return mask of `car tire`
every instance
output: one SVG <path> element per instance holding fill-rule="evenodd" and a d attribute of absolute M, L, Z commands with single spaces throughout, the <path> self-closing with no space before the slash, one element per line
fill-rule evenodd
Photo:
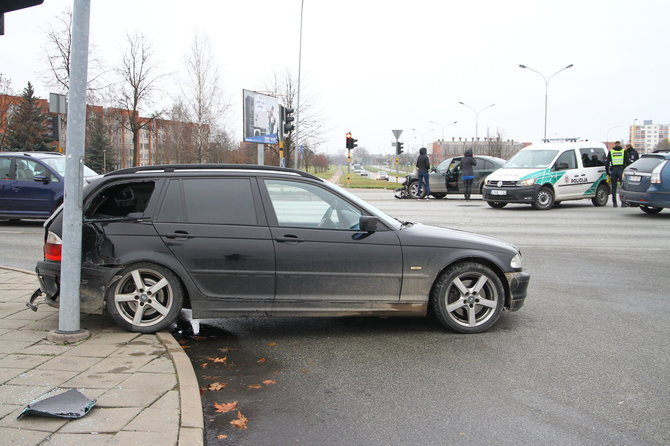
<path fill-rule="evenodd" d="M 467 334 L 484 332 L 496 323 L 502 311 L 505 297 L 504 289 L 500 278 L 487 266 L 474 262 L 464 262 L 450 266 L 439 277 L 431 293 L 431 304 L 433 312 L 439 321 L 446 327 L 454 331 Z"/>
<path fill-rule="evenodd" d="M 418 180 L 414 180 L 409 184 L 408 189 L 410 197 L 411 198 L 415 199 L 422 198 L 425 194 L 425 192 L 420 195 L 419 197 L 418 193 L 418 189 L 419 183 L 418 185 Z"/>
<path fill-rule="evenodd" d="M 532 207 L 537 210 L 547 210 L 552 208 L 554 203 L 554 195 L 551 189 L 547 187 L 541 187 L 538 191 L 532 203 Z"/>
<path fill-rule="evenodd" d="M 659 207 L 655 207 L 643 205 L 640 205 L 640 209 L 644 212 L 648 214 L 657 214 L 661 212 L 663 208 Z"/>
<path fill-rule="evenodd" d="M 164 267 L 150 263 L 138 263 L 125 268 L 116 275 L 121 278 L 107 288 L 106 301 L 107 311 L 118 325 L 131 332 L 152 333 L 168 328 L 179 316 L 183 302 L 183 291 L 181 283 L 173 272 Z"/>
<path fill-rule="evenodd" d="M 508 203 L 507 202 L 491 201 L 487 201 L 487 204 L 491 207 L 497 209 L 501 209 L 505 207 Z"/>
<path fill-rule="evenodd" d="M 605 206 L 607 204 L 609 197 L 609 189 L 607 185 L 601 183 L 597 188 L 595 196 L 591 199 L 594 206 L 599 207 Z"/>
<path fill-rule="evenodd" d="M 443 199 L 443 198 L 448 195 L 445 193 L 431 193 L 432 196 L 436 199 Z"/>

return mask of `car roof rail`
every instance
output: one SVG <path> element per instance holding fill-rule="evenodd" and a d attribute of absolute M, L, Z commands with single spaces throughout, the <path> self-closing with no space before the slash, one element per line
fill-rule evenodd
<path fill-rule="evenodd" d="M 140 166 L 125 168 L 121 169 L 105 174 L 105 176 L 111 176 L 127 174 L 151 172 L 156 172 L 161 171 L 166 173 L 171 172 L 191 170 L 250 170 L 289 173 L 297 174 L 304 177 L 314 179 L 321 180 L 321 178 L 300 170 L 288 168 L 284 168 L 273 166 L 245 164 L 171 164 L 169 165 L 162 165 Z"/>

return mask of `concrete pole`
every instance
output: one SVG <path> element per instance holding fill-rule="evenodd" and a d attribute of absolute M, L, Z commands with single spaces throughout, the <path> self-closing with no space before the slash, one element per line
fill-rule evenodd
<path fill-rule="evenodd" d="M 58 334 L 80 334 L 80 295 L 79 291 L 81 275 L 82 206 L 83 171 L 86 113 L 86 94 L 89 36 L 90 0 L 74 0 L 72 28 L 72 56 L 70 72 L 67 137 L 68 144 L 66 157 L 64 213 L 63 224 L 63 247 L 62 251 L 59 323 Z"/>

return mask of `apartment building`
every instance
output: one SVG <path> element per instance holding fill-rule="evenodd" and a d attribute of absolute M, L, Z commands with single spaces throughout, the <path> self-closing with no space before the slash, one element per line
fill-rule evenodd
<path fill-rule="evenodd" d="M 635 123 L 630 126 L 629 141 L 640 153 L 646 153 L 651 152 L 656 148 L 659 143 L 669 139 L 669 131 L 670 125 L 666 124 L 654 124 L 652 120 L 644 120 L 642 125 L 638 125 Z"/>

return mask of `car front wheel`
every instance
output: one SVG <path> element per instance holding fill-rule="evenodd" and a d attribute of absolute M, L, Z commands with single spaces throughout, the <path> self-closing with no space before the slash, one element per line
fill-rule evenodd
<path fill-rule="evenodd" d="M 640 205 L 640 209 L 644 212 L 648 214 L 657 214 L 661 212 L 663 208 L 659 207 L 653 207 L 644 205 Z"/>
<path fill-rule="evenodd" d="M 497 321 L 503 308 L 504 290 L 500 278 L 487 266 L 473 262 L 463 262 L 450 267 L 442 273 L 431 294 L 431 305 L 434 313 L 440 322 L 447 327 L 457 332 L 464 333 L 479 333 L 487 330 Z"/>
<path fill-rule="evenodd" d="M 107 290 L 106 302 L 108 311 L 116 323 L 128 331 L 146 333 L 153 333 L 168 328 L 176 319 L 180 312 L 183 301 L 183 293 L 181 283 L 174 273 L 164 267 L 148 263 L 140 263 L 126 268 L 118 274 L 122 277 Z"/>
<path fill-rule="evenodd" d="M 419 185 L 418 180 L 413 180 L 410 184 L 408 188 L 410 197 L 414 199 L 422 198 L 425 194 L 425 191 L 422 191 L 422 193 L 420 196 L 418 192 Z"/>
<path fill-rule="evenodd" d="M 553 193 L 550 188 L 545 187 L 541 187 L 538 191 L 534 200 L 533 199 L 532 207 L 537 210 L 547 210 L 552 208 L 554 203 L 554 197 Z"/>

